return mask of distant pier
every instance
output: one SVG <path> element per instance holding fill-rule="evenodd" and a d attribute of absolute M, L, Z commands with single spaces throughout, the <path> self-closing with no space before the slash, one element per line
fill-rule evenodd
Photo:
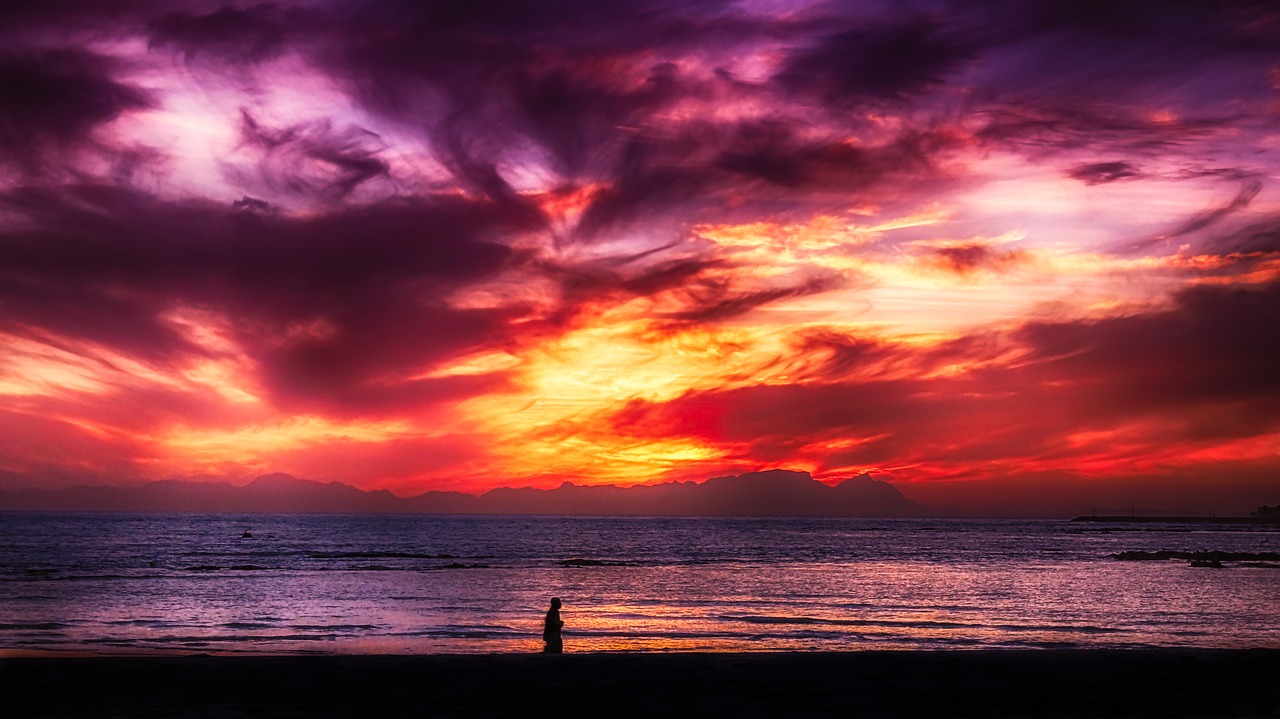
<path fill-rule="evenodd" d="M 1074 517 L 1071 522 L 1137 523 L 1213 524 L 1280 524 L 1280 504 L 1274 507 L 1262 505 L 1248 516 L 1176 516 L 1138 515 L 1134 509 L 1127 515 L 1108 514 L 1099 516 L 1096 509 L 1093 514 Z"/>
<path fill-rule="evenodd" d="M 1134 515 L 1082 515 L 1072 519 L 1071 522 L 1131 523 L 1163 523 L 1186 524 L 1212 524 L 1259 525 L 1280 524 L 1280 518 L 1274 517 L 1243 517 L 1189 516 L 1156 516 Z"/>

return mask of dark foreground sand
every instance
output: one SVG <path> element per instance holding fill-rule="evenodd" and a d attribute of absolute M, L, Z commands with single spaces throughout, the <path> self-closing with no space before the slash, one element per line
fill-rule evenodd
<path fill-rule="evenodd" d="M 1280 717 L 1280 650 L 1201 651 L 1099 650 L 735 654 L 662 654 L 262 657 L 32 657 L 0 659 L 0 713 L 8 717 L 302 717 L 565 716 L 720 717 L 773 716 L 932 717 Z"/>

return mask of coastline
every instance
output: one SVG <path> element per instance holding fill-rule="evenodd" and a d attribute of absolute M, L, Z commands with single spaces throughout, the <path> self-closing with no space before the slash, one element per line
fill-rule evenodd
<path fill-rule="evenodd" d="M 729 654 L 687 653 L 420 655 L 240 656 L 13 656 L 0 659 L 0 694 L 19 717 L 113 716 L 328 717 L 365 716 L 539 716 L 645 714 L 660 712 L 684 716 L 934 716 L 1161 717 L 1280 716 L 1273 680 L 1280 671 L 1280 649 L 1100 649 L 893 651 Z"/>

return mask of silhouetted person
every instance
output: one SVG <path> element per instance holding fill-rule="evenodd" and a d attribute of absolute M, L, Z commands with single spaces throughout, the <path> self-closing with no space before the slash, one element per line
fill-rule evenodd
<path fill-rule="evenodd" d="M 543 653 L 563 653 L 563 644 L 561 636 L 561 630 L 564 624 L 560 616 L 561 599 L 553 597 L 550 602 L 550 607 L 545 616 L 543 635 L 544 646 Z"/>

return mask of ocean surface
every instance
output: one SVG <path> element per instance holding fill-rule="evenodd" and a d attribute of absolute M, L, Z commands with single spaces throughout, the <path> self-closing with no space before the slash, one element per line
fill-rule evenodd
<path fill-rule="evenodd" d="M 1102 525 L 1062 521 L 676 518 L 466 517 L 375 515 L 0 514 L 0 654 L 29 650 L 117 653 L 473 653 L 538 651 L 543 613 L 551 596 L 563 597 L 566 651 L 741 651 L 1028 647 L 1280 647 L 1280 568 L 1229 560 L 1222 569 L 1192 567 L 1186 560 L 1118 561 L 1111 555 L 1127 551 L 1280 552 L 1280 530 L 1246 526 L 1148 524 Z"/>

